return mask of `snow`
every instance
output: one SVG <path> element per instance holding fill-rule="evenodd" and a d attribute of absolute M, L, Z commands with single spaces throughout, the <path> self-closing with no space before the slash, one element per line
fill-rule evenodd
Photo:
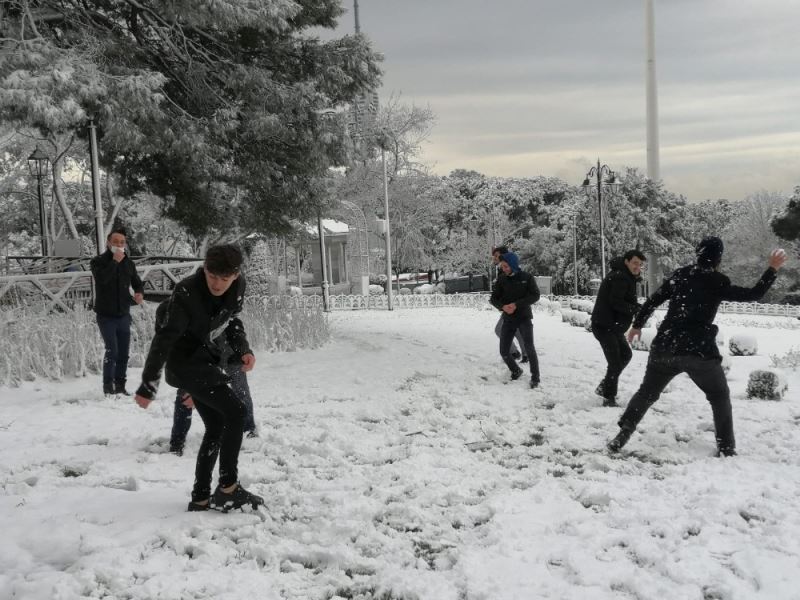
<path fill-rule="evenodd" d="M 175 392 L 163 384 L 158 401 L 144 412 L 128 398 L 104 399 L 96 377 L 60 383 L 37 381 L 16 389 L 0 388 L 0 598 L 67 599 L 86 597 L 139 599 L 362 598 L 458 600 L 670 598 L 799 599 L 800 521 L 796 504 L 800 475 L 800 372 L 787 370 L 789 391 L 782 402 L 748 400 L 745 393 L 748 374 L 798 345 L 796 319 L 720 316 L 727 333 L 755 335 L 761 352 L 757 357 L 731 357 L 730 379 L 739 454 L 735 459 L 714 459 L 713 427 L 709 405 L 685 375 L 675 379 L 618 457 L 604 451 L 604 443 L 615 434 L 620 409 L 603 408 L 592 392 L 605 368 L 599 346 L 588 332 L 561 322 L 561 315 L 535 314 L 534 325 L 543 385 L 532 392 L 524 379 L 512 383 L 498 356 L 494 310 L 441 309 L 332 313 L 332 342 L 314 351 L 260 355 L 250 381 L 261 438 L 245 440 L 240 463 L 241 483 L 266 498 L 266 510 L 258 513 L 186 513 L 202 427 L 196 418 L 183 458 L 166 453 Z M 624 404 L 641 381 L 647 353 L 637 352 L 621 379 L 619 399 Z"/>

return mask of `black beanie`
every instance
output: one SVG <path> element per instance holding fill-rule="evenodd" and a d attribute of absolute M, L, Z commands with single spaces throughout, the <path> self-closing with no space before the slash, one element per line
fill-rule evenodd
<path fill-rule="evenodd" d="M 724 249 L 723 241 L 718 237 L 714 236 L 709 236 L 702 239 L 702 241 L 696 246 L 697 264 L 703 267 L 716 267 L 721 261 Z"/>

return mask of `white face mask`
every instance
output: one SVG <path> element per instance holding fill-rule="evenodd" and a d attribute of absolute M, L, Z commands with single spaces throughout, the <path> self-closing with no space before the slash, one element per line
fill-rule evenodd
<path fill-rule="evenodd" d="M 111 246 L 110 249 L 112 253 L 120 252 L 124 252 L 126 250 L 122 247 L 119 247 Z"/>

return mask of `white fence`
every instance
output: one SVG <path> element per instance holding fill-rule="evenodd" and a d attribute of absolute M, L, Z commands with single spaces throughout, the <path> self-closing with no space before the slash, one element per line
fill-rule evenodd
<path fill-rule="evenodd" d="M 488 293 L 474 292 L 476 293 L 394 295 L 393 300 L 395 308 L 424 308 L 445 307 L 484 308 L 488 306 Z M 800 306 L 733 302 L 722 302 L 719 308 L 719 313 L 796 317 L 800 317 Z M 387 308 L 387 296 L 383 294 L 365 296 L 359 295 L 330 295 L 330 310 L 378 310 Z M 268 307 L 289 309 L 308 308 L 321 308 L 323 304 L 321 295 L 309 295 L 305 296 L 266 296 L 259 300 Z M 560 303 L 562 307 L 569 307 L 570 301 L 580 300 L 594 302 L 594 296 L 547 296 L 552 301 Z"/>

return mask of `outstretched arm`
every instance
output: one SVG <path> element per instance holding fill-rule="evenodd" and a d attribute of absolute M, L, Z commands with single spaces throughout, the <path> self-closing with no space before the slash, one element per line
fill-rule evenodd
<path fill-rule="evenodd" d="M 729 285 L 724 288 L 721 293 L 721 299 L 729 301 L 751 302 L 761 299 L 773 284 L 777 276 L 777 272 L 785 263 L 787 259 L 785 251 L 781 250 L 773 250 L 768 261 L 768 267 L 756 284 L 751 288 Z"/>

